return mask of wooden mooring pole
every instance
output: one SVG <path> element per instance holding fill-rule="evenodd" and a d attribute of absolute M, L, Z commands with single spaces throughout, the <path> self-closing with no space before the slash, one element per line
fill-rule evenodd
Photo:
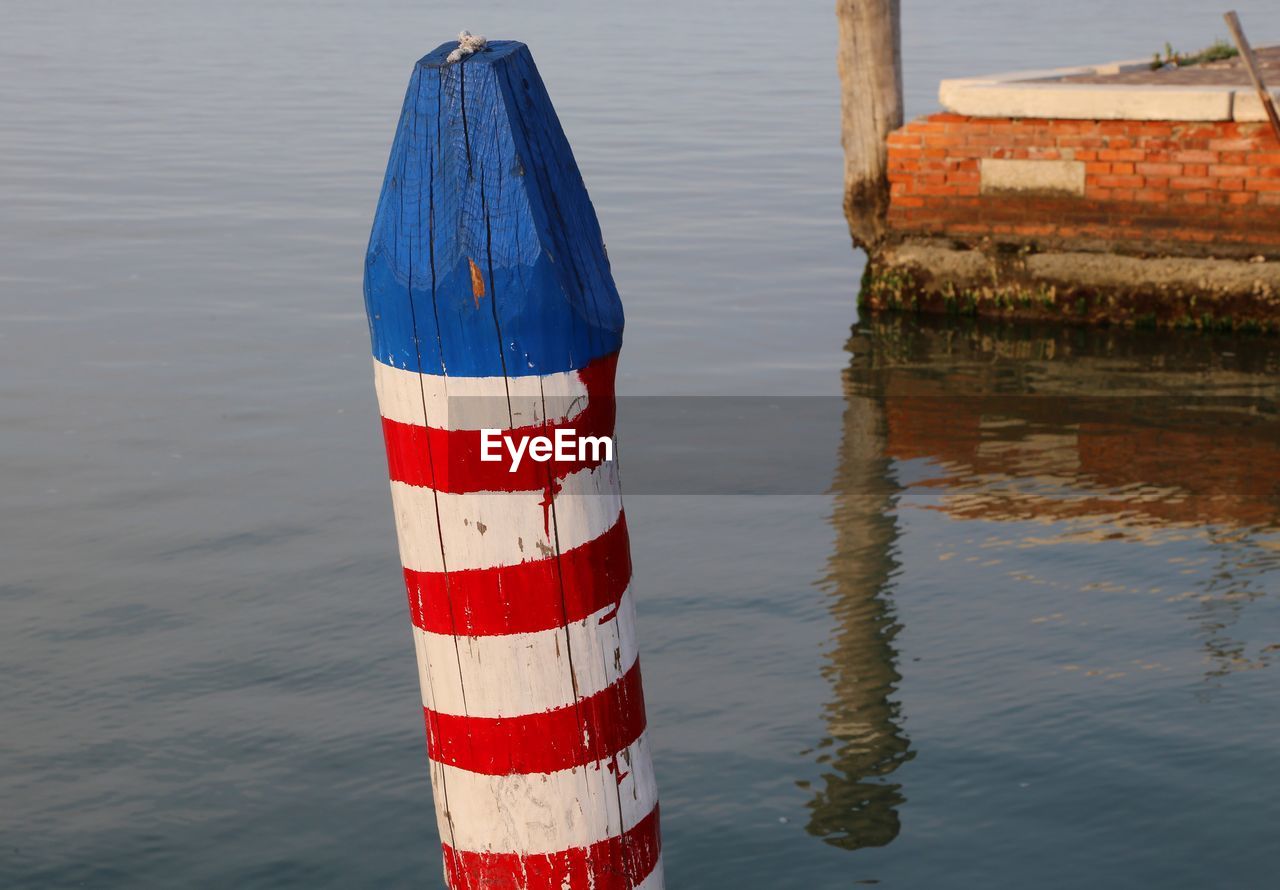
<path fill-rule="evenodd" d="M 900 53 L 900 0 L 836 0 L 839 42 L 838 63 L 842 92 L 842 141 L 845 157 L 844 210 L 854 242 L 871 251 L 884 239 L 889 201 L 887 135 L 903 123 L 903 107 Z"/>
<path fill-rule="evenodd" d="M 418 62 L 410 81 L 369 241 L 364 290 L 398 535 L 418 658 L 432 780 L 447 883 L 452 888 L 556 888 L 560 890 L 652 890 L 663 886 L 656 788 L 645 731 L 626 526 L 612 450 L 579 448 L 546 461 L 533 457 L 539 437 L 558 441 L 558 431 L 611 438 L 614 420 L 613 381 L 624 321 L 597 220 L 574 159 L 528 49 L 519 42 L 471 40 L 443 45 Z M 525 445 L 518 464 L 508 449 Z"/>
<path fill-rule="evenodd" d="M 1244 33 L 1236 11 L 1230 11 L 1224 14 L 1224 18 L 1239 51 L 1243 62 L 1249 74 L 1261 103 L 1271 125 L 1272 130 L 1277 139 L 1280 140 L 1280 117 L 1270 92 L 1263 78 L 1252 49 Z"/>

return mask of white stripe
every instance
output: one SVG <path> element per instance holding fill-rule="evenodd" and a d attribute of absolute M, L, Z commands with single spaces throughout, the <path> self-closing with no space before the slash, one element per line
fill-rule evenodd
<path fill-rule="evenodd" d="M 616 608 L 611 606 L 566 627 L 537 632 L 475 637 L 456 637 L 414 629 L 424 707 L 446 714 L 494 718 L 539 713 L 567 706 L 612 686 L 635 664 L 637 657 L 634 602 L 630 592 L 624 594 Z"/>
<path fill-rule="evenodd" d="M 544 403 L 553 423 L 578 415 L 586 404 L 586 389 L 577 371 L 514 377 L 453 377 L 425 374 L 392 367 L 374 359 L 375 385 L 382 417 L 403 423 L 452 430 L 492 428 L 508 429 L 543 423 Z"/>
<path fill-rule="evenodd" d="M 547 774 L 493 776 L 475 773 L 432 761 L 432 781 L 441 837 L 458 851 L 528 854 L 550 853 L 588 846 L 623 834 L 651 813 L 658 800 L 646 734 L 614 758 Z"/>
<path fill-rule="evenodd" d="M 660 855 L 651 872 L 641 883 L 634 886 L 633 890 L 664 890 L 665 886 L 663 867 L 663 861 Z"/>
<path fill-rule="evenodd" d="M 430 489 L 392 480 L 391 487 L 403 567 L 426 572 L 444 571 L 441 542 L 449 571 L 512 565 L 555 556 L 557 533 L 561 553 L 596 539 L 615 525 L 622 507 L 616 464 L 611 462 L 568 475 L 561 480 L 561 489 L 554 497 L 554 523 L 543 491 L 517 492 L 434 493 Z"/>

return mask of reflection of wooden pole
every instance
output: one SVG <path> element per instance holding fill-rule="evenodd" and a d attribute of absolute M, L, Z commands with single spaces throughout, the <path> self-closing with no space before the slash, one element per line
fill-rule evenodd
<path fill-rule="evenodd" d="M 871 249 L 883 240 L 889 201 L 886 137 L 903 123 L 903 109 L 900 55 L 900 0 L 836 0 L 839 42 L 838 65 L 842 90 L 842 141 L 845 155 L 844 208 L 853 239 L 865 249 Z"/>
<path fill-rule="evenodd" d="M 594 211 L 567 141 L 527 46 L 502 40 L 465 54 L 451 42 L 418 61 L 410 82 L 374 222 L 366 261 L 365 295 L 399 542 L 418 657 L 429 760 L 448 885 L 455 890 L 548 888 L 658 890 L 663 887 L 656 792 L 645 728 L 627 538 L 615 464 L 601 457 L 514 466 L 484 458 L 482 430 L 499 429 L 532 454 L 531 440 L 571 426 L 611 436 L 614 417 L 613 379 L 624 319 Z"/>
<path fill-rule="evenodd" d="M 1277 140 L 1280 140 L 1280 118 L 1271 95 L 1262 77 L 1261 71 L 1235 11 L 1230 11 L 1223 16 L 1231 32 L 1263 106 Z"/>
<path fill-rule="evenodd" d="M 810 803 L 808 832 L 843 850 L 886 845 L 896 837 L 899 830 L 898 807 L 903 801 L 899 785 L 886 779 L 910 756 L 909 743 L 899 726 L 898 704 L 891 698 L 899 678 L 893 641 L 898 628 L 885 594 L 896 565 L 894 555 L 897 527 L 892 513 L 898 490 L 885 451 L 885 420 L 881 396 L 862 391 L 863 368 L 846 377 L 846 405 L 832 520 L 837 537 L 826 580 L 832 591 L 833 645 L 823 672 L 832 685 L 832 699 L 825 709 L 828 737 L 821 746 L 825 784 Z"/>

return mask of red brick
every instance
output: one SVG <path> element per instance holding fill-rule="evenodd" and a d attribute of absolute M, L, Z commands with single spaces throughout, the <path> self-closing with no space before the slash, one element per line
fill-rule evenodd
<path fill-rule="evenodd" d="M 1255 141 L 1251 139 L 1210 139 L 1208 149 L 1215 151 L 1241 151 L 1246 152 L 1256 148 Z"/>
<path fill-rule="evenodd" d="M 1182 163 L 1201 163 L 1206 164 L 1218 162 L 1218 153 L 1214 151 L 1202 150 L 1182 150 L 1173 152 L 1171 156 L 1171 161 Z"/>
<path fill-rule="evenodd" d="M 1269 192 L 1280 192 L 1280 178 L 1249 178 L 1245 180 L 1245 188 L 1250 191 Z"/>
<path fill-rule="evenodd" d="M 1175 189 L 1190 190 L 1213 188 L 1216 184 L 1216 179 L 1206 177 L 1184 176 L 1176 179 L 1171 179 L 1170 186 Z"/>
<path fill-rule="evenodd" d="M 1056 142 L 1060 148 L 1084 149 L 1094 151 L 1107 147 L 1106 140 L 1097 136 L 1071 136 L 1063 137 Z"/>
<path fill-rule="evenodd" d="M 914 190 L 915 195 L 931 196 L 953 196 L 956 192 L 956 187 L 944 184 L 935 184 L 931 183 L 927 184 L 921 183 Z"/>
<path fill-rule="evenodd" d="M 1168 201 L 1170 196 L 1168 191 L 1160 189 L 1148 189 L 1139 190 L 1135 192 L 1134 199 L 1139 202 L 1144 203 L 1163 203 Z"/>
<path fill-rule="evenodd" d="M 1103 188 L 1140 188 L 1144 183 L 1143 177 L 1132 175 L 1106 175 L 1096 177 L 1096 185 Z"/>
<path fill-rule="evenodd" d="M 1208 140 L 1222 137 L 1226 134 L 1222 124 L 1203 124 L 1185 125 L 1179 128 L 1178 133 L 1180 140 L 1184 142 L 1196 140 Z"/>
<path fill-rule="evenodd" d="M 1208 174 L 1212 176 L 1223 177 L 1243 177 L 1253 175 L 1255 171 L 1253 167 L 1246 165 L 1238 165 L 1218 164 L 1209 166 Z"/>
<path fill-rule="evenodd" d="M 1167 163 L 1137 163 L 1135 172 L 1148 176 L 1172 177 L 1181 175 L 1183 171 L 1181 164 Z"/>
<path fill-rule="evenodd" d="M 945 149 L 962 146 L 964 142 L 963 138 L 955 135 L 941 132 L 926 132 L 923 136 L 923 145 L 927 148 L 941 148 Z"/>
<path fill-rule="evenodd" d="M 1051 121 L 1046 129 L 1061 137 L 1092 131 L 1095 127 L 1094 122 L 1090 121 L 1058 120 Z"/>
<path fill-rule="evenodd" d="M 1129 161 L 1134 162 L 1145 160 L 1145 153 L 1138 149 L 1127 149 L 1121 150 L 1107 149 L 1103 149 L 1098 151 L 1098 159 L 1106 161 Z"/>

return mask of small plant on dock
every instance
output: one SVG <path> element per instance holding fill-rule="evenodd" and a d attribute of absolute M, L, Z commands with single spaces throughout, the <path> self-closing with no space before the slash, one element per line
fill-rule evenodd
<path fill-rule="evenodd" d="M 872 269 L 870 264 L 863 278 L 862 304 L 877 308 L 890 308 L 899 309 L 915 307 L 918 287 L 914 278 L 908 271 L 897 268 Z"/>
<path fill-rule="evenodd" d="M 1166 42 L 1163 55 L 1158 51 L 1153 54 L 1151 69 L 1156 70 L 1167 66 L 1180 67 L 1190 66 L 1232 58 L 1239 54 L 1236 48 L 1223 39 L 1217 39 L 1208 47 L 1194 54 L 1183 54 L 1175 51 L 1170 43 Z"/>

